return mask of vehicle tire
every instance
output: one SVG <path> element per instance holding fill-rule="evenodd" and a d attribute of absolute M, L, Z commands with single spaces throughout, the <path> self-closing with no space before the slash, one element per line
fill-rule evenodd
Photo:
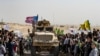
<path fill-rule="evenodd" d="M 58 46 L 54 48 L 54 51 L 53 49 L 51 54 L 53 54 L 53 56 L 59 56 L 59 46 Z"/>
<path fill-rule="evenodd" d="M 34 46 L 31 46 L 31 56 L 36 56 L 36 50 Z"/>

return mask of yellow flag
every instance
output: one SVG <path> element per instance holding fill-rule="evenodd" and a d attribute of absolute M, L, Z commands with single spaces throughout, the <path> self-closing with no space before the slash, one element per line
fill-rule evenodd
<path fill-rule="evenodd" d="M 85 28 L 85 24 L 81 24 L 80 27 L 82 30 L 87 30 Z"/>
<path fill-rule="evenodd" d="M 87 20 L 84 22 L 86 30 L 90 30 L 91 29 L 90 25 L 89 20 Z"/>

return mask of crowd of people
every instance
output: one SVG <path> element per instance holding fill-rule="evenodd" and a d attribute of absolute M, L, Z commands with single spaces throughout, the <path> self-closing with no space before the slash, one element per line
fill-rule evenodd
<path fill-rule="evenodd" d="M 69 54 L 69 56 L 100 56 L 100 31 L 95 29 L 93 29 L 93 32 L 88 32 L 88 34 L 86 34 L 83 32 L 80 33 L 82 34 L 76 33 L 78 34 L 72 34 L 68 33 L 65 35 L 58 36 L 60 43 L 60 52 L 62 52 L 66 54 Z M 0 31 L 0 56 L 16 56 L 17 54 L 21 56 L 24 56 L 24 49 L 26 48 L 28 51 L 30 48 L 29 44 L 30 45 L 31 45 L 29 41 L 31 41 L 31 39 L 27 42 L 24 38 L 16 36 L 14 32 L 12 31 L 10 31 L 2 29 Z"/>
<path fill-rule="evenodd" d="M 0 56 L 18 56 L 16 55 L 24 56 L 24 54 L 25 42 L 26 42 L 24 38 L 20 37 L 19 37 L 16 35 L 15 34 L 13 31 L 10 31 L 2 29 L 0 31 Z"/>
<path fill-rule="evenodd" d="M 59 36 L 60 44 L 60 51 L 66 54 L 71 54 L 68 56 L 100 56 L 100 31 L 95 29 L 93 29 L 93 32 L 88 32 L 88 34 L 86 34 L 83 32 L 80 33 L 82 34 L 76 33 L 78 34 L 72 34 L 68 33 L 65 35 Z"/>

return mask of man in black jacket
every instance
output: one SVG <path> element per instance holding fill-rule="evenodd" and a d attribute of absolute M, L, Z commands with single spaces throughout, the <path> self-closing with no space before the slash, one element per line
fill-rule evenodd
<path fill-rule="evenodd" d="M 85 44 L 84 56 L 89 56 L 90 53 L 92 49 L 91 47 L 92 41 L 92 35 L 89 34 L 87 37 L 87 40 Z"/>

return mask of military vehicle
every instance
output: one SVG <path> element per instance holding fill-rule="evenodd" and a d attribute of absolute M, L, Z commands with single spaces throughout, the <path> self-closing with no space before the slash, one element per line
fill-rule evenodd
<path fill-rule="evenodd" d="M 42 20 L 44 21 L 39 21 L 37 25 L 35 27 L 34 35 L 33 40 L 34 54 L 40 53 L 44 51 L 44 52 L 48 52 L 49 54 L 53 54 L 53 56 L 58 56 L 59 52 L 59 43 L 58 39 L 53 30 L 53 26 L 50 26 L 50 22 L 46 20 Z"/>

